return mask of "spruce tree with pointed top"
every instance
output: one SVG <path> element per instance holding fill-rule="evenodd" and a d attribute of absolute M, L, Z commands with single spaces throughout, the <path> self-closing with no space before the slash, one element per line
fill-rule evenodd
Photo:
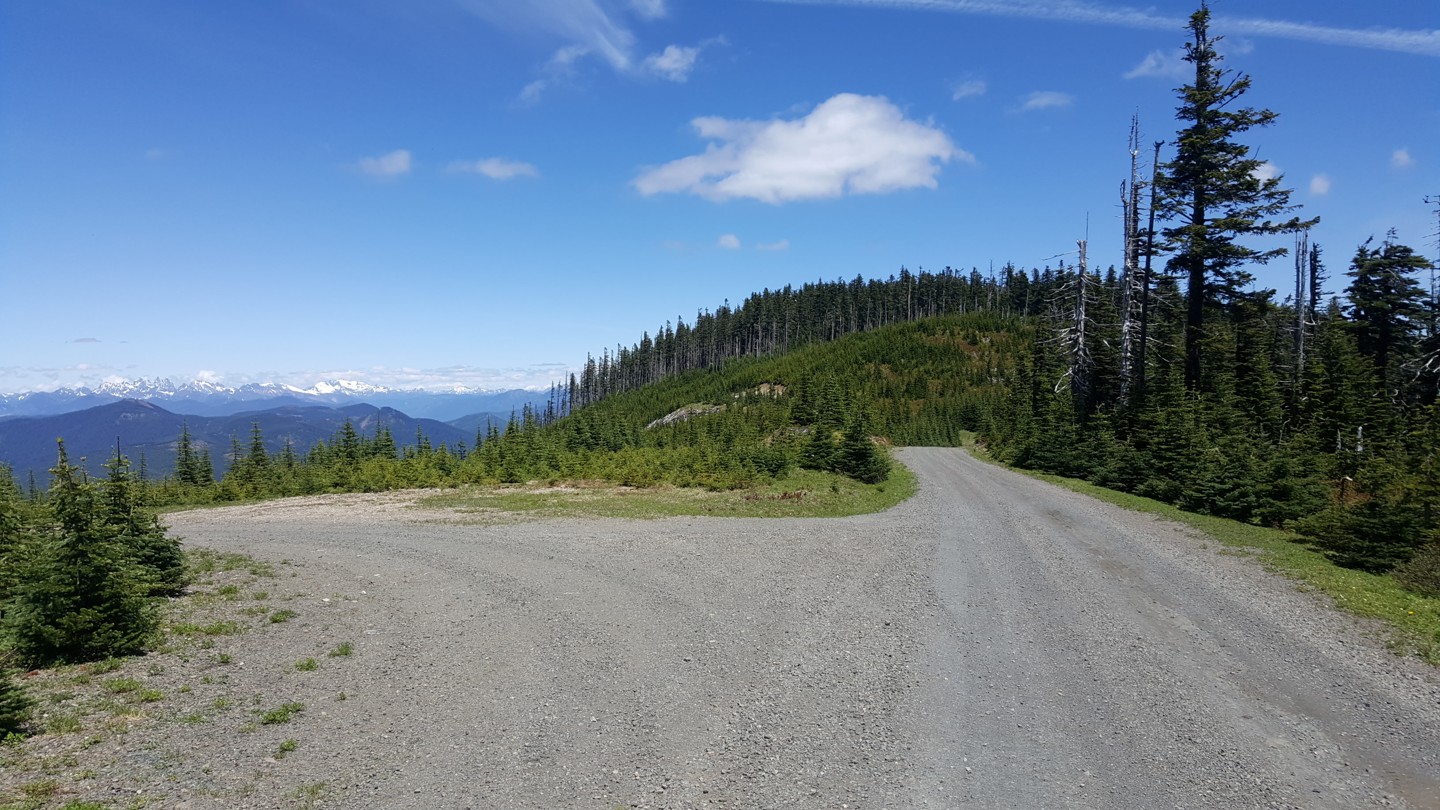
<path fill-rule="evenodd" d="M 180 543 L 166 533 L 154 512 L 145 506 L 143 488 L 130 470 L 128 459 L 120 453 L 118 443 L 115 453 L 105 466 L 109 474 L 99 485 L 98 513 L 99 529 L 106 538 L 117 540 L 127 547 L 138 563 L 145 569 L 150 581 L 148 592 L 153 595 L 179 595 L 188 582 Z"/>
<path fill-rule="evenodd" d="M 1238 241 L 1242 238 L 1291 232 L 1319 221 L 1295 218 L 1278 219 L 1296 208 L 1278 176 L 1265 177 L 1264 162 L 1235 138 L 1253 128 L 1269 126 L 1279 116 L 1274 111 L 1236 106 L 1251 86 L 1251 77 L 1220 68 L 1222 57 L 1215 47 L 1221 38 L 1210 34 L 1210 10 L 1203 2 L 1187 24 L 1192 38 L 1185 46 L 1185 60 L 1194 66 L 1195 81 L 1178 89 L 1177 119 L 1185 125 L 1176 136 L 1174 158 L 1163 164 L 1156 178 L 1161 212 L 1172 225 L 1162 230 L 1166 248 L 1173 254 L 1166 267 L 1185 278 L 1187 302 L 1184 337 L 1186 387 L 1193 391 L 1202 387 L 1206 313 L 1217 304 L 1226 305 L 1244 295 L 1244 288 L 1253 280 L 1244 265 L 1265 262 L 1287 253 L 1285 247 L 1263 250 Z"/>
<path fill-rule="evenodd" d="M 158 614 L 148 592 L 151 581 L 130 548 L 113 536 L 101 518 L 103 508 L 95 485 L 85 480 L 79 468 L 70 464 L 61 441 L 46 506 L 49 521 L 33 553 L 23 561 L 17 585 L 3 621 L 3 631 L 9 645 L 24 662 L 37 665 L 91 660 L 140 652 L 158 627 Z"/>
<path fill-rule="evenodd" d="M 13 733 L 20 733 L 29 718 L 32 701 L 19 683 L 13 680 L 10 672 L 0 669 L 0 737 Z"/>

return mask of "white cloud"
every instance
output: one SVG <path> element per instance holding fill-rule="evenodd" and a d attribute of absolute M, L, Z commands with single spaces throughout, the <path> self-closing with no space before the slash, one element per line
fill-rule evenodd
<path fill-rule="evenodd" d="M 1127 28 L 1172 32 L 1184 30 L 1188 21 L 1183 17 L 1159 15 L 1147 9 L 1083 0 L 1034 0 L 1023 2 L 1012 0 L 769 0 L 779 4 L 826 5 L 924 11 L 1085 23 Z M 1232 36 L 1249 35 L 1435 56 L 1440 56 L 1440 29 L 1344 28 L 1261 18 L 1217 16 L 1212 19 L 1212 28 Z"/>
<path fill-rule="evenodd" d="M 1252 176 L 1263 182 L 1280 177 L 1283 171 L 1276 164 L 1266 161 L 1258 165 L 1252 172 Z"/>
<path fill-rule="evenodd" d="M 522 3 L 511 0 L 468 0 L 464 7 L 499 27 L 547 34 L 569 44 L 559 52 L 571 51 L 576 53 L 597 55 L 619 71 L 631 67 L 631 53 L 635 43 L 635 36 L 621 16 L 610 13 L 599 0 L 526 0 Z"/>
<path fill-rule="evenodd" d="M 981 96 L 986 93 L 988 88 L 987 84 L 984 80 L 972 79 L 959 82 L 955 86 L 952 93 L 952 99 L 957 101 L 968 98 Z"/>
<path fill-rule="evenodd" d="M 658 20 L 668 15 L 668 0 L 523 0 L 461 0 L 467 9 L 498 27 L 533 34 L 537 32 L 563 42 L 541 69 L 541 76 L 525 85 L 519 98 L 526 103 L 537 103 L 547 90 L 570 80 L 577 62 L 593 57 L 602 61 L 618 74 L 633 77 L 652 76 L 678 82 L 685 81 L 704 47 L 713 42 L 724 42 L 719 37 L 692 47 L 671 45 L 642 59 L 637 56 L 638 38 L 633 23 Z"/>
<path fill-rule="evenodd" d="M 1075 97 L 1066 93 L 1054 91 L 1037 91 L 1029 94 L 1022 99 L 1019 111 L 1024 112 L 1068 107 L 1073 105 Z"/>
<path fill-rule="evenodd" d="M 356 166 L 361 172 L 375 177 L 390 178 L 408 174 L 411 170 L 412 163 L 411 154 L 408 150 L 400 149 L 380 156 L 360 158 Z"/>
<path fill-rule="evenodd" d="M 774 242 L 756 244 L 755 249 L 759 251 L 773 252 L 786 251 L 791 247 L 788 239 L 781 239 Z"/>
<path fill-rule="evenodd" d="M 547 62 L 543 69 L 544 77 L 528 83 L 522 90 L 520 94 L 521 101 L 531 104 L 538 102 L 545 91 L 554 85 L 566 81 L 574 72 L 574 64 L 590 52 L 587 48 L 580 46 L 567 46 L 556 51 Z"/>
<path fill-rule="evenodd" d="M 1311 178 L 1309 185 L 1311 195 L 1322 196 L 1330 192 L 1332 184 L 1330 179 L 1325 174 L 1318 174 Z"/>
<path fill-rule="evenodd" d="M 1393 150 L 1390 163 L 1393 168 L 1407 168 L 1416 164 L 1407 147 Z"/>
<path fill-rule="evenodd" d="M 629 5 L 641 16 L 648 19 L 657 19 L 667 15 L 666 0 L 630 0 Z"/>
<path fill-rule="evenodd" d="M 476 173 L 497 180 L 507 180 L 522 177 L 539 177 L 539 171 L 535 166 L 529 163 L 496 157 L 491 157 L 473 161 L 453 161 L 446 169 L 453 173 Z"/>
<path fill-rule="evenodd" d="M 673 82 L 685 82 L 696 63 L 700 52 L 700 47 L 684 47 L 669 45 L 661 53 L 649 55 L 644 62 L 644 69 L 651 74 Z"/>
<path fill-rule="evenodd" d="M 1184 54 L 1182 50 L 1177 49 L 1169 51 L 1157 50 L 1151 52 L 1135 67 L 1123 74 L 1123 78 L 1128 79 L 1147 77 L 1156 77 L 1174 80 L 1183 80 L 1193 72 L 1193 68 L 1183 60 Z"/>
<path fill-rule="evenodd" d="M 934 188 L 940 164 L 956 159 L 973 163 L 973 156 L 954 145 L 945 133 L 930 125 L 907 119 L 901 110 L 882 97 L 847 94 L 833 96 L 799 120 L 775 119 L 760 121 L 702 117 L 691 121 L 698 135 L 710 142 L 704 152 L 642 171 L 633 184 L 643 194 L 687 192 L 714 201 L 745 198 L 776 204 L 788 201 L 838 197 L 847 194 L 875 194 L 919 187 Z"/>
<path fill-rule="evenodd" d="M 232 375 L 231 386 L 249 382 L 277 382 L 308 389 L 318 381 L 333 380 L 354 380 L 390 388 L 447 391 L 501 390 L 517 388 L 540 390 L 556 381 L 563 381 L 568 374 L 579 370 L 563 363 L 552 362 L 523 367 L 478 367 L 459 365 L 425 368 L 375 366 L 363 368 L 337 368 L 262 375 Z"/>
<path fill-rule="evenodd" d="M 717 246 L 724 249 L 733 250 L 737 250 L 741 248 L 741 241 L 737 235 L 728 233 L 720 236 L 717 241 Z"/>

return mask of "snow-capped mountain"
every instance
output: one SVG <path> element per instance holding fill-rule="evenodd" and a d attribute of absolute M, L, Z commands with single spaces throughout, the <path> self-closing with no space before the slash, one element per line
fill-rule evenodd
<path fill-rule="evenodd" d="M 360 381 L 337 379 L 319 381 L 307 388 L 277 383 L 253 383 L 232 387 L 201 380 L 177 383 L 165 378 L 107 381 L 94 387 L 61 388 L 53 391 L 0 394 L 0 417 L 55 415 L 127 399 L 156 403 L 168 409 L 181 408 L 181 412 L 206 416 L 225 416 L 249 410 L 267 409 L 285 405 L 319 405 L 332 407 L 363 403 L 400 410 L 417 417 L 446 421 L 481 412 L 504 413 L 522 408 L 526 404 L 541 406 L 549 392 L 520 389 L 490 391 L 459 386 L 442 391 L 415 389 L 393 389 Z"/>

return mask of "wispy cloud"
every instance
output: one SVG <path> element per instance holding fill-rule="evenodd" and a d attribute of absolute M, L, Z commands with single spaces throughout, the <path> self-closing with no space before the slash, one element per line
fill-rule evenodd
<path fill-rule="evenodd" d="M 1035 91 L 1022 98 L 1018 111 L 1025 112 L 1068 107 L 1073 105 L 1075 100 L 1071 94 L 1055 91 Z"/>
<path fill-rule="evenodd" d="M 1091 2 L 1056 0 L 879 0 L 769 0 L 769 2 L 803 5 L 851 6 L 923 11 L 1084 23 L 1139 29 L 1174 31 L 1183 30 L 1188 20 L 1182 17 L 1161 15 L 1147 9 Z M 1440 30 L 1385 28 L 1350 28 L 1254 17 L 1215 16 L 1212 20 L 1213 30 L 1222 34 L 1270 37 L 1332 45 L 1340 45 L 1440 57 Z"/>
<path fill-rule="evenodd" d="M 496 157 L 491 157 L 472 161 L 457 161 L 450 163 L 446 170 L 453 173 L 474 173 L 496 180 L 506 180 L 525 177 L 539 177 L 539 171 L 533 164 Z"/>
<path fill-rule="evenodd" d="M 357 162 L 356 166 L 362 173 L 379 178 L 393 178 L 407 174 L 411 171 L 412 163 L 411 153 L 403 148 L 386 154 L 374 157 L 364 157 Z"/>
<path fill-rule="evenodd" d="M 1309 185 L 1310 194 L 1317 196 L 1322 196 L 1326 195 L 1330 192 L 1332 185 L 1331 180 L 1325 174 L 1317 174 L 1311 178 Z"/>
<path fill-rule="evenodd" d="M 657 19 L 666 16 L 668 12 L 666 0 L 629 0 L 629 5 L 641 16 L 648 19 Z"/>
<path fill-rule="evenodd" d="M 988 86 L 984 80 L 976 79 L 968 79 L 958 82 L 954 87 L 952 93 L 952 99 L 957 101 L 969 98 L 981 96 L 987 92 Z"/>
<path fill-rule="evenodd" d="M 737 250 L 741 248 L 741 241 L 737 235 L 728 233 L 720 236 L 717 240 L 717 246 L 723 249 L 732 250 Z"/>
<path fill-rule="evenodd" d="M 1130 79 L 1149 77 L 1157 77 L 1175 80 L 1184 80 L 1194 70 L 1184 60 L 1183 50 L 1176 49 L 1171 51 L 1157 50 L 1151 52 L 1135 67 L 1123 74 L 1123 78 Z"/>
<path fill-rule="evenodd" d="M 952 159 L 973 162 L 973 156 L 953 144 L 945 133 L 927 124 L 907 119 L 902 111 L 883 97 L 840 94 L 824 102 L 801 119 L 733 120 L 716 117 L 698 117 L 691 122 L 698 135 L 710 142 L 703 153 L 675 160 L 642 172 L 633 183 L 642 194 L 689 193 L 714 201 L 747 198 L 774 204 L 796 200 L 830 198 L 851 194 L 877 194 L 918 187 L 935 188 L 940 165 Z"/>
<path fill-rule="evenodd" d="M 519 96 L 525 103 L 536 103 L 553 87 L 562 86 L 572 80 L 577 62 L 593 57 L 601 60 L 617 73 L 634 77 L 654 77 L 676 82 L 685 82 L 705 47 L 724 39 L 711 39 L 694 46 L 670 45 L 643 58 L 638 57 L 639 39 L 632 24 L 637 21 L 648 22 L 668 16 L 666 0 L 532 0 L 518 3 L 513 0 L 466 0 L 465 7 L 498 27 L 532 33 L 538 32 L 564 42 L 543 65 L 541 75 L 523 88 Z"/>
<path fill-rule="evenodd" d="M 773 252 L 787 251 L 790 247 L 790 243 L 788 239 L 781 239 L 777 241 L 766 243 L 760 243 L 755 246 L 756 251 Z"/>
<path fill-rule="evenodd" d="M 1407 147 L 1393 150 L 1390 162 L 1391 166 L 1398 169 L 1407 168 L 1415 165 L 1415 161 Z"/>
<path fill-rule="evenodd" d="M 144 154 L 145 158 L 150 161 L 157 161 L 165 159 L 169 156 L 169 151 L 165 149 L 156 147 L 147 149 Z"/>
<path fill-rule="evenodd" d="M 90 337 L 82 337 L 73 339 L 67 342 L 74 344 L 83 344 L 98 343 L 102 342 L 98 338 Z"/>

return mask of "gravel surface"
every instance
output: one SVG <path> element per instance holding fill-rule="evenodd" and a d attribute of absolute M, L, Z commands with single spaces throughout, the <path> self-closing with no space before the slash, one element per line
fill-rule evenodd
<path fill-rule="evenodd" d="M 883 514 L 824 520 L 704 519 L 551 521 L 483 527 L 403 505 L 411 495 L 312 498 L 170 515 L 169 524 L 187 543 L 279 561 L 277 577 L 243 584 L 267 590 L 267 607 L 293 609 L 294 619 L 219 638 L 209 654 L 232 658 L 165 712 L 149 713 L 124 736 L 83 750 L 97 774 L 95 796 L 138 795 L 164 807 L 513 808 L 944 808 L 1440 808 L 1440 683 L 1434 668 L 1387 653 L 1370 628 L 1184 529 L 981 463 L 957 450 L 915 448 L 898 454 L 922 479 L 918 496 Z M 204 724 L 179 722 L 187 701 L 210 701 L 222 688 L 251 710 L 216 711 Z M 258 713 L 291 701 L 306 706 L 289 723 L 258 724 Z M 353 655 L 326 656 L 340 642 L 352 642 Z M 305 657 L 317 658 L 316 671 L 295 670 Z"/>

